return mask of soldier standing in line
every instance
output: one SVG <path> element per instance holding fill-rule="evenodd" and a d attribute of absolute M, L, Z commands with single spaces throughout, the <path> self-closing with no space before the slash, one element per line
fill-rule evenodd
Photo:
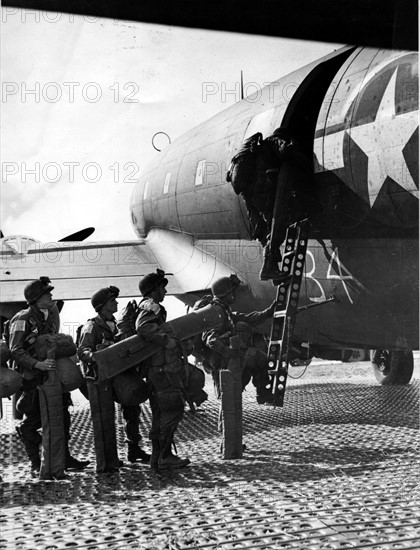
<path fill-rule="evenodd" d="M 275 302 L 268 308 L 262 311 L 245 314 L 233 312 L 231 307 L 235 301 L 235 291 L 242 282 L 234 274 L 229 277 L 223 277 L 215 281 L 211 287 L 213 296 L 211 303 L 220 309 L 223 321 L 219 328 L 203 332 L 202 341 L 209 351 L 208 360 L 214 382 L 216 397 L 220 398 L 219 370 L 227 369 L 231 358 L 236 357 L 240 354 L 242 361 L 242 382 L 243 390 L 252 378 L 257 394 L 257 402 L 262 404 L 270 401 L 271 395 L 269 387 L 268 362 L 266 355 L 263 351 L 252 346 L 250 335 L 253 327 L 261 324 L 274 314 Z M 243 350 L 234 350 L 229 347 L 231 336 L 240 336 L 243 343 Z"/>
<path fill-rule="evenodd" d="M 116 340 L 117 333 L 116 320 L 114 316 L 118 308 L 118 303 L 116 299 L 119 294 L 119 288 L 112 286 L 98 290 L 92 297 L 91 302 L 97 314 L 97 316 L 87 321 L 81 332 L 78 351 L 79 357 L 85 366 L 85 373 L 89 378 L 96 379 L 97 375 L 96 368 L 93 358 L 93 352 L 97 351 L 113 344 Z M 128 446 L 127 458 L 132 464 L 138 459 L 142 462 L 150 462 L 150 455 L 140 447 L 141 437 L 139 428 L 141 409 L 140 405 L 129 406 L 121 404 L 121 408 L 125 424 L 126 441 Z M 115 423 L 108 429 L 115 431 Z"/>
<path fill-rule="evenodd" d="M 44 382 L 44 373 L 54 369 L 54 362 L 50 360 L 38 360 L 36 353 L 36 341 L 39 336 L 46 334 L 57 334 L 59 326 L 58 310 L 54 313 L 55 303 L 52 299 L 51 293 L 54 288 L 48 277 L 40 277 L 39 279 L 31 282 L 24 288 L 24 295 L 29 307 L 17 313 L 10 322 L 9 345 L 15 369 L 23 374 L 22 394 L 18 402 L 18 408 L 25 416 L 17 431 L 23 443 L 31 464 L 31 472 L 32 476 L 38 476 L 41 464 L 40 455 L 40 446 L 42 438 L 38 431 L 42 426 L 38 386 Z M 80 461 L 70 455 L 68 444 L 70 437 L 70 414 L 68 409 L 72 404 L 70 393 L 63 393 L 63 410 L 65 437 L 65 469 L 83 470 L 90 461 Z"/>
<path fill-rule="evenodd" d="M 190 463 L 189 459 L 182 459 L 172 453 L 173 436 L 183 416 L 185 399 L 184 394 L 184 388 L 181 375 L 184 367 L 180 345 L 174 337 L 163 330 L 162 326 L 166 319 L 166 310 L 161 304 L 165 296 L 168 282 L 163 271 L 158 269 L 156 273 L 151 273 L 142 278 L 139 283 L 139 288 L 143 298 L 139 305 L 138 316 L 136 320 L 136 333 L 149 342 L 159 346 L 156 353 L 147 361 L 147 378 L 151 387 L 150 401 L 152 413 L 152 424 L 149 436 L 152 444 L 151 468 L 156 469 L 172 469 L 185 467 Z"/>

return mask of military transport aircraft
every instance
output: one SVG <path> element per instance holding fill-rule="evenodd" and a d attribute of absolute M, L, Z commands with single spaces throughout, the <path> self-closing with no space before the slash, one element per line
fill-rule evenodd
<path fill-rule="evenodd" d="M 294 340 L 301 342 L 319 357 L 334 358 L 334 350 L 348 347 L 387 350 L 375 371 L 379 382 L 387 384 L 408 383 L 413 367 L 412 350 L 418 349 L 418 60 L 414 52 L 348 46 L 304 67 L 258 91 L 193 129 L 164 149 L 145 172 L 131 198 L 131 220 L 139 240 L 124 242 L 86 243 L 40 243 L 28 237 L 6 237 L 1 240 L 1 298 L 3 315 L 9 316 L 21 306 L 23 288 L 28 280 L 47 274 L 54 280 L 56 294 L 65 300 L 89 298 L 99 286 L 117 284 L 123 296 L 137 296 L 139 275 L 159 267 L 173 274 L 169 279 L 168 292 L 190 306 L 205 293 L 216 278 L 234 273 L 244 282 L 237 304 L 239 310 L 261 309 L 273 300 L 275 289 L 271 282 L 258 280 L 262 260 L 260 244 L 251 240 L 245 206 L 225 178 L 230 160 L 246 138 L 259 131 L 268 136 L 281 125 L 298 138 L 307 157 L 314 163 L 316 204 L 311 214 L 311 230 L 299 305 L 321 304 L 316 308 L 302 310 L 297 317 Z M 327 301 L 333 294 L 336 301 Z"/>

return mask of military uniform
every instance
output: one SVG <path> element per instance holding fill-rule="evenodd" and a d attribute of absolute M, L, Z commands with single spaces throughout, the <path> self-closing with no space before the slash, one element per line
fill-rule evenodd
<path fill-rule="evenodd" d="M 269 382 L 267 358 L 264 352 L 252 346 L 252 327 L 256 326 L 261 324 L 273 315 L 273 305 L 262 311 L 245 314 L 233 312 L 228 304 L 218 297 L 214 297 L 211 303 L 220 309 L 222 323 L 219 328 L 210 330 L 203 333 L 202 338 L 203 343 L 209 349 L 208 359 L 214 383 L 216 396 L 220 398 L 219 370 L 228 368 L 229 362 L 233 352 L 229 347 L 231 336 L 239 336 L 243 342 L 242 361 L 242 384 L 243 390 L 251 379 L 257 391 L 257 401 L 263 403 L 269 398 L 269 391 L 267 387 Z"/>
<path fill-rule="evenodd" d="M 85 366 L 85 373 L 88 378 L 95 379 L 97 374 L 95 371 L 96 365 L 92 363 L 92 354 L 93 352 L 111 345 L 116 341 L 117 331 L 115 319 L 107 321 L 99 315 L 89 320 L 88 320 L 81 333 L 78 351 L 79 357 Z M 139 428 L 141 410 L 140 405 L 129 406 L 121 404 L 121 408 L 125 424 L 126 441 L 129 447 L 129 461 L 135 462 L 130 457 L 130 452 L 133 448 L 137 449 L 141 439 Z M 149 461 L 150 456 L 140 449 L 141 456 L 136 457 Z M 105 384 L 112 392 L 112 383 L 110 382 Z M 115 431 L 115 422 L 108 428 Z"/>
<path fill-rule="evenodd" d="M 22 394 L 18 402 L 18 409 L 25 415 L 18 431 L 34 470 L 39 469 L 40 463 L 39 449 L 42 439 L 38 431 L 42 426 L 38 387 L 44 380 L 44 372 L 35 367 L 40 359 L 36 357 L 35 345 L 38 337 L 44 334 L 56 334 L 58 329 L 54 315 L 48 310 L 45 315 L 36 305 L 31 305 L 28 309 L 22 310 L 13 317 L 10 323 L 10 336 L 9 345 L 15 369 L 23 375 Z M 65 437 L 66 445 L 70 438 L 70 415 L 68 409 L 72 403 L 69 393 L 63 393 L 63 410 Z M 70 457 L 67 445 L 66 446 L 66 459 Z"/>
<path fill-rule="evenodd" d="M 161 467 L 167 459 L 169 464 L 173 458 L 174 467 L 178 467 L 177 462 L 185 466 L 189 461 L 172 457 L 171 448 L 173 437 L 179 423 L 183 417 L 184 407 L 183 387 L 181 374 L 184 367 L 180 348 L 175 339 L 163 331 L 161 327 L 166 320 L 166 309 L 149 296 L 140 302 L 138 316 L 136 320 L 136 331 L 143 338 L 149 342 L 162 346 L 147 362 L 147 377 L 151 387 L 151 394 L 150 401 L 152 412 L 152 424 L 149 436 L 152 441 L 152 466 L 157 466 L 157 461 Z"/>
<path fill-rule="evenodd" d="M 274 204 L 273 213 L 269 227 L 269 233 L 264 250 L 264 261 L 260 276 L 260 280 L 275 279 L 281 279 L 282 275 L 277 267 L 281 259 L 280 247 L 285 239 L 288 226 L 307 217 L 316 206 L 314 202 L 313 169 L 312 164 L 306 155 L 300 151 L 298 143 L 285 131 L 279 128 L 266 141 L 273 141 L 273 148 L 276 152 L 278 159 L 278 169 L 276 176 L 275 194 L 272 198 L 271 206 Z"/>

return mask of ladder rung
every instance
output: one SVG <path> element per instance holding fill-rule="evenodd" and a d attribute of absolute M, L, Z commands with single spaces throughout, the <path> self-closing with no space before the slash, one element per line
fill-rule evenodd
<path fill-rule="evenodd" d="M 284 309 L 284 310 L 275 311 L 273 317 L 274 318 L 286 317 L 286 311 L 288 311 Z"/>
<path fill-rule="evenodd" d="M 282 278 L 278 280 L 273 279 L 273 284 L 280 287 L 277 291 L 277 304 L 278 310 L 273 313 L 272 330 L 273 335 L 280 335 L 278 320 L 283 319 L 283 326 L 281 331 L 282 338 L 289 329 L 294 330 L 294 320 L 299 311 L 295 292 L 299 293 L 301 288 L 303 274 L 302 263 L 300 259 L 306 250 L 308 239 L 308 230 L 306 226 L 306 220 L 289 225 L 286 235 L 285 247 L 281 266 Z M 274 396 L 274 404 L 282 407 L 288 374 L 289 354 L 289 341 L 285 340 L 273 340 L 269 342 L 268 359 L 271 366 L 277 368 L 268 370 L 269 376 L 274 376 L 270 386 Z M 295 287 L 293 293 L 291 291 L 291 284 Z M 281 297 L 280 290 L 284 291 Z M 290 258 L 284 263 L 285 258 Z M 296 261 L 299 265 L 295 265 Z"/>

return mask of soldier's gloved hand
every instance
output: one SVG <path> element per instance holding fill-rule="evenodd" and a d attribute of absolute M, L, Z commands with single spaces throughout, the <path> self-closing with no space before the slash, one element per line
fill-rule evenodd
<path fill-rule="evenodd" d="M 48 359 L 44 361 L 38 361 L 34 367 L 40 370 L 43 371 L 55 370 L 55 361 L 51 360 L 52 359 Z"/>

